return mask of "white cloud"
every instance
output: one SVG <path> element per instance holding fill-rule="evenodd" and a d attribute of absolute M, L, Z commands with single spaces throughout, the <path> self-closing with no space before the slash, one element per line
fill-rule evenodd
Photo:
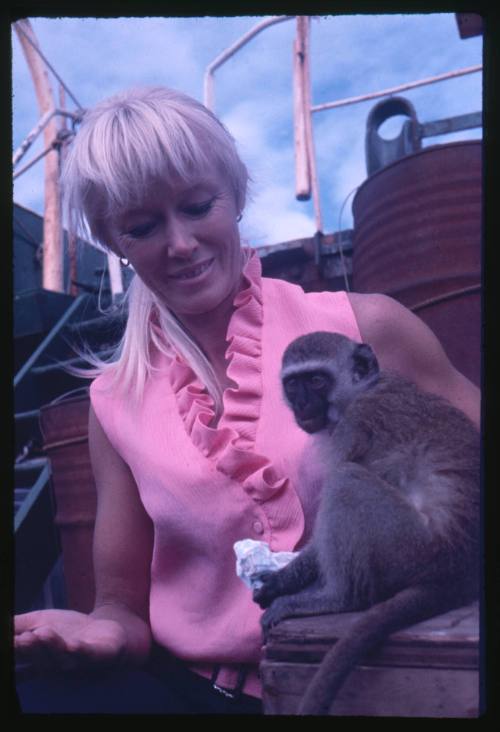
<path fill-rule="evenodd" d="M 224 18 L 36 18 L 31 22 L 46 55 L 84 107 L 132 84 L 167 84 L 202 99 L 204 70 L 211 61 L 263 18 L 245 16 Z M 245 215 L 245 225 L 259 243 L 306 235 L 314 230 L 312 204 L 295 202 L 292 73 L 292 47 L 296 24 L 292 21 L 269 28 L 254 39 L 215 74 L 216 110 L 237 140 L 239 149 L 255 180 L 254 198 Z M 311 21 L 311 37 L 313 104 L 377 90 L 481 62 L 481 38 L 460 40 L 453 13 L 428 15 L 328 16 Z M 337 230 L 340 209 L 348 193 L 366 178 L 364 143 L 366 117 L 377 100 L 314 115 L 314 127 L 325 231 Z M 481 110 L 481 74 L 477 74 L 403 93 L 415 105 L 419 120 L 427 121 Z M 39 118 L 32 83 L 16 37 L 13 42 L 14 128 L 13 147 L 17 147 Z M 43 204 L 43 164 L 38 164 L 15 183 L 15 200 L 41 212 Z M 345 207 L 341 226 L 351 226 L 350 205 Z M 432 143 L 449 142 L 453 137 L 432 139 Z M 459 137 L 475 137 L 479 132 L 459 133 Z"/>
<path fill-rule="evenodd" d="M 258 195 L 249 204 L 245 212 L 241 227 L 242 237 L 259 246 L 273 244 L 313 235 L 315 230 L 313 218 L 304 210 L 305 206 L 294 200 L 292 192 L 288 186 L 278 185 L 266 185 L 260 190 Z"/>

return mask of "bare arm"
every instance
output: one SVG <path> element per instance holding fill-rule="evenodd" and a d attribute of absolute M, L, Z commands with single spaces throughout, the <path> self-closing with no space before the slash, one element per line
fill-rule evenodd
<path fill-rule="evenodd" d="M 469 416 L 479 429 L 480 423 L 480 390 L 453 367 L 435 335 L 423 321 L 402 305 L 393 299 L 384 295 L 364 295 L 350 292 L 349 297 L 356 317 L 363 341 L 371 345 L 376 354 L 382 369 L 392 370 L 410 379 L 423 389 L 440 395 Z"/>
<path fill-rule="evenodd" d="M 98 503 L 94 535 L 94 566 L 96 586 L 96 599 L 92 616 L 96 618 L 115 620 L 126 628 L 128 636 L 128 652 L 135 658 L 143 658 L 149 651 L 150 642 L 149 619 L 149 594 L 153 539 L 152 523 L 141 502 L 136 484 L 130 470 L 111 444 L 91 408 L 89 416 L 89 447 L 98 496 Z"/>
<path fill-rule="evenodd" d="M 98 500 L 94 539 L 94 563 L 96 583 L 96 601 L 94 610 L 89 615 L 71 610 L 49 609 L 22 614 L 15 618 L 15 648 L 20 659 L 40 668 L 61 668 L 68 669 L 96 664 L 112 664 L 125 662 L 140 663 L 147 658 L 152 643 L 148 617 L 150 573 L 153 539 L 152 525 L 139 498 L 137 487 L 129 469 L 110 443 L 91 408 L 89 419 L 89 446 L 96 484 Z"/>

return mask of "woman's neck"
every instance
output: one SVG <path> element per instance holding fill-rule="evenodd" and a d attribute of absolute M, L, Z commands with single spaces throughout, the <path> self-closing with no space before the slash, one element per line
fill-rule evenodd
<path fill-rule="evenodd" d="M 229 386 L 234 385 L 227 377 L 226 372 L 228 364 L 225 355 L 227 347 L 226 337 L 230 320 L 235 309 L 233 302 L 236 295 L 239 290 L 239 285 L 214 311 L 197 315 L 177 315 L 178 318 L 194 339 L 212 365 L 222 390 Z"/>

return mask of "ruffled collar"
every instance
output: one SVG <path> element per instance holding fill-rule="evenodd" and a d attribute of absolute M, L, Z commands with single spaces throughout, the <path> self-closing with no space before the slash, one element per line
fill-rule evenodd
<path fill-rule="evenodd" d="M 235 308 L 228 327 L 226 357 L 228 362 L 227 375 L 237 385 L 224 390 L 224 410 L 217 426 L 212 426 L 215 411 L 214 402 L 189 365 L 180 356 L 175 356 L 168 365 L 168 375 L 176 400 L 178 411 L 190 439 L 203 455 L 214 461 L 217 469 L 242 484 L 244 489 L 257 501 L 267 500 L 284 487 L 287 478 L 280 476 L 268 458 L 256 453 L 254 449 L 262 395 L 262 345 L 263 304 L 260 260 L 254 251 L 250 256 L 243 270 L 243 286 L 233 302 Z"/>

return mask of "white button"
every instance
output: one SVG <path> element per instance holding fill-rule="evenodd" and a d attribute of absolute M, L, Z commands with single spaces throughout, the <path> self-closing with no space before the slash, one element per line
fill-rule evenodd
<path fill-rule="evenodd" d="M 257 520 L 253 522 L 253 528 L 256 534 L 261 534 L 264 532 L 264 527 L 261 521 Z"/>

